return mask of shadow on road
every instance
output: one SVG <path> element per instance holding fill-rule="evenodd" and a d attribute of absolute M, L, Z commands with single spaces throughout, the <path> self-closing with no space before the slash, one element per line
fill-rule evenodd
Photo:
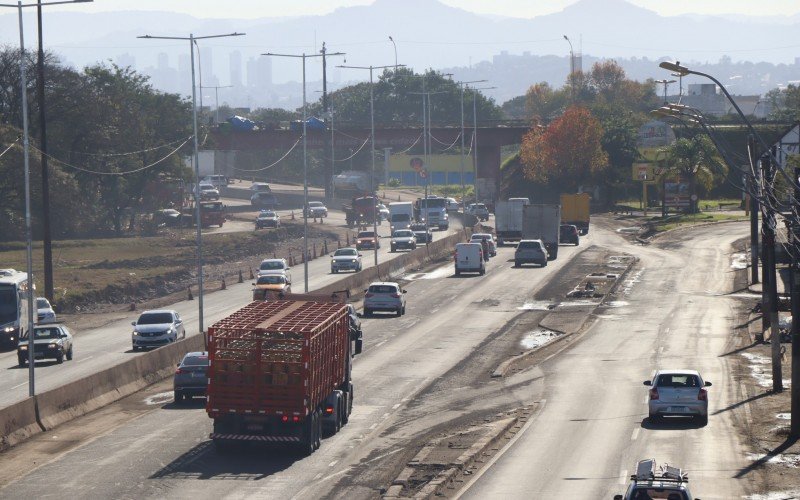
<path fill-rule="evenodd" d="M 774 391 L 766 391 L 766 392 L 755 395 L 741 401 L 732 404 L 724 408 L 722 408 L 713 412 L 712 415 L 717 415 L 722 413 L 728 411 L 735 409 L 743 405 L 757 400 L 774 394 Z"/>
<path fill-rule="evenodd" d="M 792 446 L 797 442 L 797 438 L 789 437 L 788 439 L 772 450 L 768 452 L 762 457 L 756 460 L 749 465 L 739 470 L 734 478 L 738 479 L 761 467 L 771 460 L 772 458 L 781 454 Z"/>
<path fill-rule="evenodd" d="M 659 421 L 653 422 L 649 417 L 642 420 L 641 427 L 645 429 L 658 431 L 662 430 L 673 430 L 696 429 L 704 427 L 699 421 L 691 417 L 662 417 Z"/>

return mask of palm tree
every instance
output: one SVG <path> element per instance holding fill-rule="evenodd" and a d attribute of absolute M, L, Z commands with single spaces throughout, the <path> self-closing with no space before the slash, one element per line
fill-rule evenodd
<path fill-rule="evenodd" d="M 690 139 L 680 138 L 674 143 L 661 149 L 661 153 L 664 159 L 663 163 L 666 169 L 665 175 L 675 175 L 689 182 L 690 193 L 692 197 L 690 203 L 690 213 L 696 213 L 698 204 L 696 193 L 696 187 L 698 183 L 707 191 L 723 180 L 727 174 L 727 167 L 721 159 L 715 147 L 708 137 L 704 135 L 696 135 Z"/>

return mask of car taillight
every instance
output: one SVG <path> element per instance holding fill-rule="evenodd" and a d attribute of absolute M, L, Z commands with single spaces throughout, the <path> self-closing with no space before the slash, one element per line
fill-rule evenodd
<path fill-rule="evenodd" d="M 175 372 L 175 374 L 184 374 L 189 373 L 188 371 L 181 368 L 178 368 Z"/>
<path fill-rule="evenodd" d="M 372 293 L 368 293 L 364 296 L 367 298 L 369 298 L 373 297 L 373 294 Z"/>
<path fill-rule="evenodd" d="M 400 294 L 394 293 L 396 294 L 392 294 L 391 297 L 396 298 L 400 298 Z"/>
<path fill-rule="evenodd" d="M 325 409 L 325 414 L 328 415 L 332 415 L 334 412 L 334 407 L 331 405 L 327 405 Z"/>
<path fill-rule="evenodd" d="M 651 390 L 650 388 L 649 395 L 651 400 L 658 400 L 659 398 L 659 394 L 657 388 L 652 388 Z"/>
<path fill-rule="evenodd" d="M 698 400 L 703 401 L 707 401 L 707 392 L 706 390 L 701 388 L 699 391 L 698 396 Z"/>

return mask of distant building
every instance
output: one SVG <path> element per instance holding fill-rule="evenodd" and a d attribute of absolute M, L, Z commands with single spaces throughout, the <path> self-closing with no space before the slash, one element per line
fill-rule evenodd
<path fill-rule="evenodd" d="M 272 61 L 270 57 L 262 55 L 256 58 L 249 58 L 247 65 L 247 81 L 248 87 L 259 89 L 266 89 L 272 86 Z"/>
<path fill-rule="evenodd" d="M 687 93 L 680 97 L 680 103 L 699 110 L 702 114 L 710 116 L 723 116 L 736 113 L 735 108 L 723 93 L 718 91 L 716 84 L 710 83 L 688 84 Z M 746 116 L 752 116 L 759 119 L 766 118 L 771 112 L 771 105 L 759 95 L 732 95 L 732 99 Z M 666 98 L 670 102 L 675 103 L 679 102 L 679 96 L 673 95 Z"/>
<path fill-rule="evenodd" d="M 128 53 L 123 53 L 125 54 L 118 55 L 115 61 L 118 67 L 125 68 L 129 67 L 132 68 L 136 68 L 136 58 Z"/>
<path fill-rule="evenodd" d="M 234 51 L 229 54 L 230 78 L 230 83 L 234 88 L 238 88 L 243 86 L 242 72 L 242 56 L 240 51 Z"/>

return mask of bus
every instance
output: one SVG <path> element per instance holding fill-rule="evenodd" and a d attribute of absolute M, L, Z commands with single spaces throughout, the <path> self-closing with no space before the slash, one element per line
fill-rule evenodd
<path fill-rule="evenodd" d="M 11 269 L 0 269 L 0 345 L 16 347 L 20 337 L 24 336 L 29 323 L 28 292 L 29 281 L 27 273 L 21 272 Z M 36 311 L 31 321 L 36 322 Z"/>

